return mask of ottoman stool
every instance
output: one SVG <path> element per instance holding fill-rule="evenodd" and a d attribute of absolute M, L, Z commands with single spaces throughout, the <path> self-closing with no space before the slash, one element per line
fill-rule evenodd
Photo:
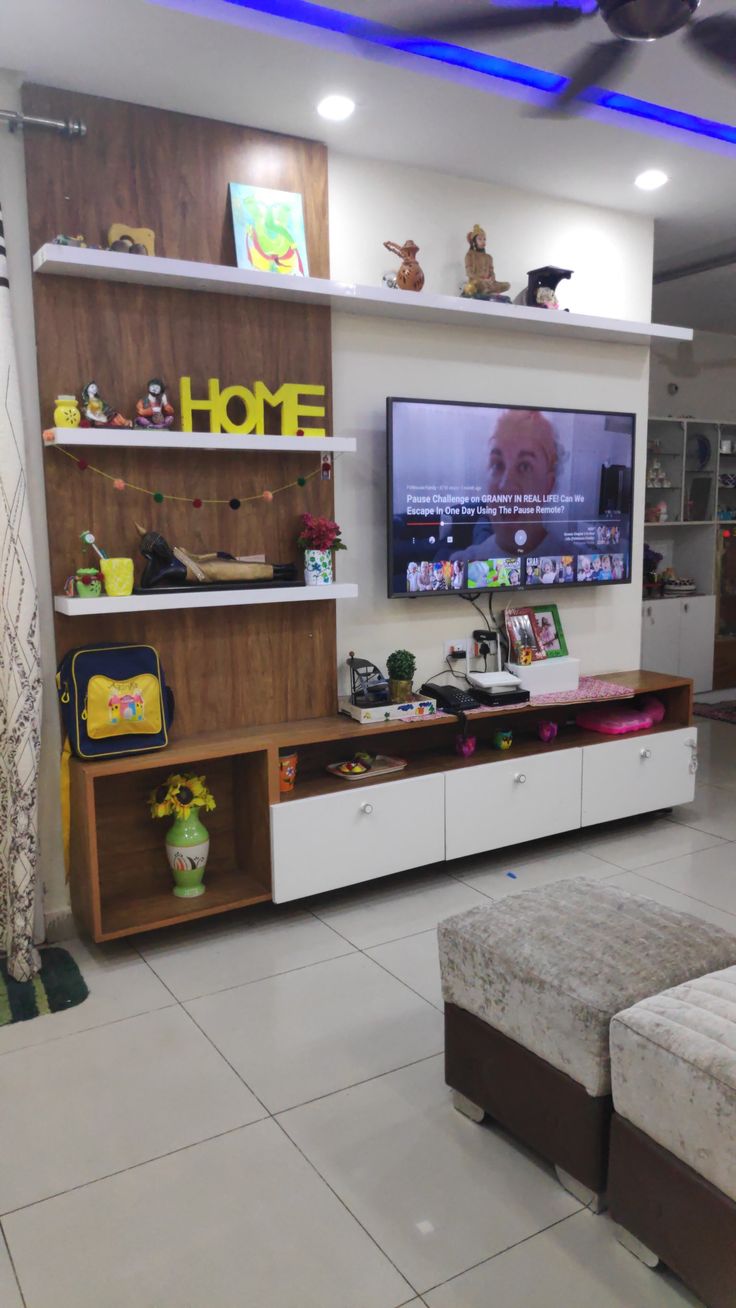
<path fill-rule="evenodd" d="M 612 1017 L 623 1008 L 691 977 L 736 963 L 736 938 L 722 929 L 607 884 L 580 878 L 553 883 L 447 919 L 438 928 L 445 1015 L 445 1077 L 456 1094 L 455 1106 L 480 1122 L 485 1112 L 556 1166 L 562 1184 L 593 1207 L 606 1188 L 611 1101 L 609 1028 Z"/>
<path fill-rule="evenodd" d="M 676 987 L 616 1015 L 611 1026 L 612 1077 L 614 1108 L 610 1154 L 609 1199 L 612 1217 L 622 1226 L 621 1241 L 652 1267 L 660 1257 L 710 1308 L 733 1308 L 736 1303 L 736 966 Z"/>

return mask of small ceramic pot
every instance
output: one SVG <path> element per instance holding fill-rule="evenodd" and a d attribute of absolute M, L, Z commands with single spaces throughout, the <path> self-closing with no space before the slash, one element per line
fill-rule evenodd
<path fill-rule="evenodd" d="M 332 551 L 311 549 L 304 550 L 304 576 L 306 585 L 328 585 L 333 583 L 333 560 Z"/>
<path fill-rule="evenodd" d="M 455 737 L 455 750 L 458 756 L 466 758 L 470 757 L 475 753 L 477 740 L 475 736 L 467 736 L 460 734 Z"/>
<path fill-rule="evenodd" d="M 132 594 L 134 582 L 134 564 L 132 558 L 107 558 L 100 561 L 100 569 L 104 578 L 105 590 L 108 596 L 128 596 Z"/>
<path fill-rule="evenodd" d="M 412 693 L 412 680 L 400 680 L 389 678 L 389 686 L 391 702 L 395 704 L 407 702 L 411 697 Z"/>
<path fill-rule="evenodd" d="M 102 580 L 100 572 L 97 567 L 83 567 L 77 569 L 75 580 L 76 594 L 81 598 L 99 598 L 102 592 Z"/>
<path fill-rule="evenodd" d="M 197 813 L 194 809 L 188 818 L 179 817 L 174 820 L 166 835 L 166 851 L 175 884 L 173 894 L 178 897 L 190 898 L 197 897 L 205 893 L 203 882 L 210 845 L 210 838 Z"/>
<path fill-rule="evenodd" d="M 281 793 L 288 793 L 293 791 L 295 785 L 298 762 L 298 754 L 294 752 L 279 755 L 279 788 Z"/>
<path fill-rule="evenodd" d="M 53 417 L 55 426 L 62 428 L 75 428 L 79 426 L 81 419 L 81 415 L 76 397 L 72 395 L 60 395 L 56 397 Z"/>

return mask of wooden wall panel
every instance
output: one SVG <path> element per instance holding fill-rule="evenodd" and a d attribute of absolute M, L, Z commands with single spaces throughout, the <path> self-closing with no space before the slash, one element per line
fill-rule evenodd
<path fill-rule="evenodd" d="M 29 133 L 25 141 L 32 248 L 60 233 L 84 232 L 89 242 L 103 244 L 108 225 L 117 220 L 155 230 L 157 255 L 235 264 L 227 182 L 248 181 L 303 193 L 310 273 L 329 276 L 326 151 L 318 144 L 158 110 L 41 87 L 24 88 L 25 112 L 86 119 L 89 135 L 82 141 L 61 141 L 50 133 Z M 222 386 L 261 380 L 273 391 L 285 381 L 325 384 L 327 392 L 326 430 L 331 431 L 331 334 L 329 310 L 277 302 L 41 276 L 34 283 L 39 377 L 43 421 L 51 426 L 54 396 L 61 391 L 78 392 L 93 377 L 107 400 L 129 416 L 149 376 L 163 375 L 178 414 L 178 377 L 191 375 L 194 395 L 206 396 L 207 377 L 219 377 Z M 333 513 L 332 485 L 315 478 L 302 487 L 234 511 L 225 506 L 191 507 L 192 497 L 245 497 L 286 484 L 316 469 L 318 456 L 95 449 L 84 453 L 91 464 L 135 484 L 186 499 L 160 504 L 132 490 L 116 492 L 111 482 L 78 468 L 57 449 L 44 452 L 48 523 L 54 590 L 83 561 L 78 534 L 88 527 L 110 553 L 138 556 L 135 520 L 156 528 L 170 541 L 198 552 L 217 548 L 236 553 L 265 553 L 270 561 L 299 562 L 295 542 L 300 512 Z M 335 627 L 333 603 L 76 619 L 56 617 L 57 653 L 98 639 L 147 641 L 158 646 L 177 699 L 177 734 L 328 714 L 336 708 Z M 276 413 L 270 430 L 281 430 Z"/>

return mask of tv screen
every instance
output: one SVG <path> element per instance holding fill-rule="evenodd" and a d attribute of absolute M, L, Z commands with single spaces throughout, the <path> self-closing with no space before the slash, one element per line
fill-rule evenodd
<path fill-rule="evenodd" d="M 631 581 L 631 524 L 635 415 L 573 410 L 528 409 L 497 405 L 388 398 L 387 405 L 389 485 L 389 597 L 520 590 L 528 588 L 614 585 Z"/>

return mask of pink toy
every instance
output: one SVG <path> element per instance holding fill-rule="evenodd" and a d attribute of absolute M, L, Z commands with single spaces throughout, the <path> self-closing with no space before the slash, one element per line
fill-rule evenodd
<path fill-rule="evenodd" d="M 558 724 L 552 721 L 547 720 L 545 721 L 540 721 L 538 725 L 538 734 L 540 739 L 545 743 L 550 743 L 555 739 L 558 733 Z"/>
<path fill-rule="evenodd" d="M 664 719 L 666 712 L 664 704 L 656 697 L 651 695 L 643 697 L 637 701 L 637 707 L 643 712 L 647 713 L 650 717 L 653 724 L 659 723 Z"/>
<path fill-rule="evenodd" d="M 648 729 L 653 725 L 653 718 L 649 712 L 632 706 L 617 705 L 608 707 L 596 707 L 581 711 L 576 718 L 577 725 L 583 728 L 604 734 L 617 735 Z"/>
<path fill-rule="evenodd" d="M 458 735 L 455 739 L 455 745 L 456 753 L 461 757 L 469 757 L 474 754 L 476 747 L 476 737 L 472 736 Z"/>

